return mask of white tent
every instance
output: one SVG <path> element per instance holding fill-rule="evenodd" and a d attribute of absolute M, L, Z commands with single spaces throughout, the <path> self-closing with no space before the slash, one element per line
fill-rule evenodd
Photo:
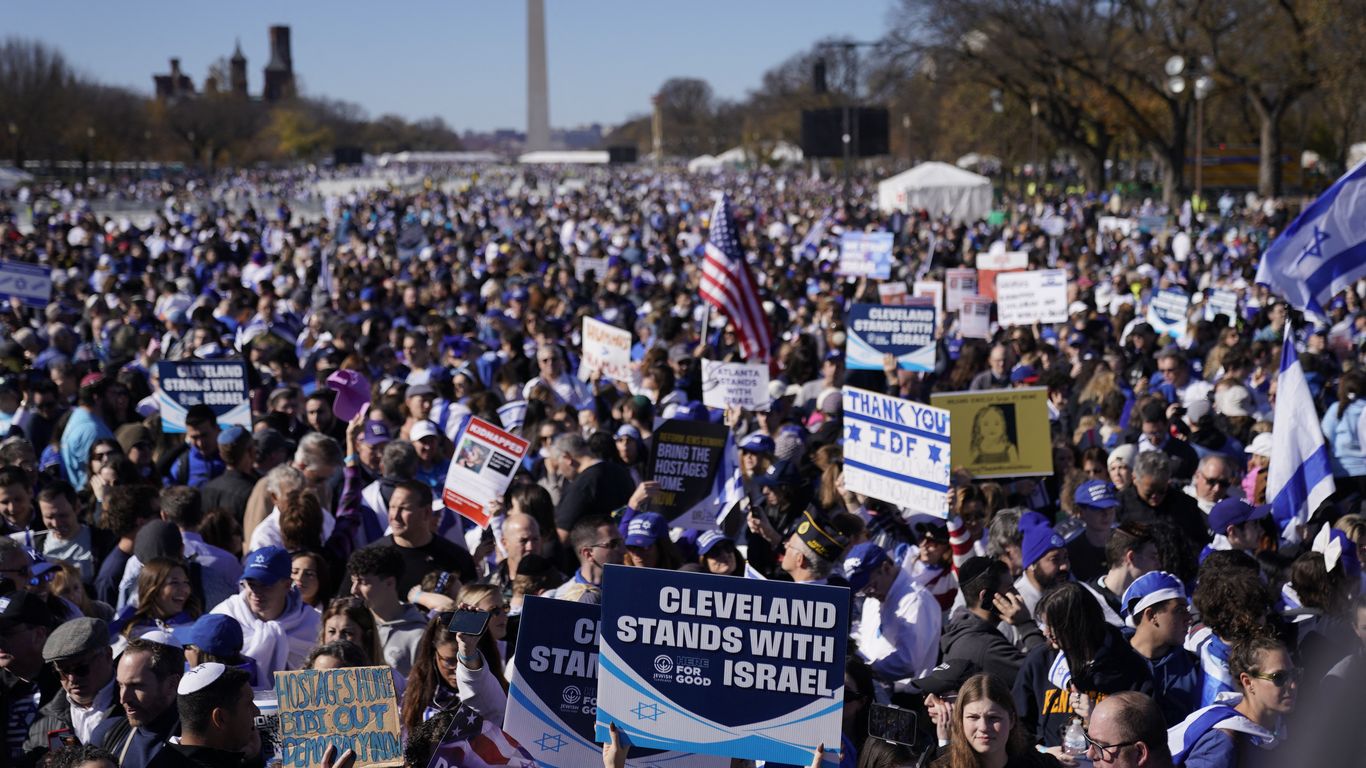
<path fill-rule="evenodd" d="M 722 163 L 717 160 L 717 158 L 709 154 L 704 154 L 689 161 L 687 165 L 688 173 L 717 172 L 722 168 Z"/>
<path fill-rule="evenodd" d="M 989 178 L 940 162 L 928 162 L 878 183 L 878 206 L 882 211 L 925 209 L 935 217 L 948 215 L 956 222 L 971 222 L 984 217 L 990 212 L 992 204 L 992 187 Z"/>

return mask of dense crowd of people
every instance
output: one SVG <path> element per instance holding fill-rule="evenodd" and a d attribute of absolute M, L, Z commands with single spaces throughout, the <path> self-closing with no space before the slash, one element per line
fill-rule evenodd
<path fill-rule="evenodd" d="M 380 665 L 393 668 L 410 764 L 422 766 L 461 707 L 501 725 L 525 596 L 599 603 L 607 564 L 847 586 L 852 602 L 840 766 L 1188 765 L 1287 765 L 1331 747 L 1352 755 L 1359 733 L 1296 712 L 1343 713 L 1366 675 L 1366 598 L 1362 597 L 1366 313 L 1357 290 L 1344 291 L 1316 324 L 1253 283 L 1259 256 L 1289 220 L 1282 202 L 1226 195 L 1194 212 L 1109 194 L 1005 200 L 993 219 L 967 222 L 840 201 L 838 186 L 802 175 L 763 170 L 702 177 L 644 167 L 593 171 L 478 169 L 456 184 L 373 190 L 325 199 L 322 218 L 295 217 L 286 201 L 263 211 L 232 190 L 300 187 L 299 176 L 127 184 L 126 195 L 158 202 L 150 224 L 95 216 L 70 189 L 35 187 L 0 203 L 0 259 L 50 267 L 53 297 L 45 307 L 0 306 L 0 719 L 11 766 L 261 765 L 271 751 L 254 718 L 278 671 Z M 1052 475 L 984 479 L 956 470 L 945 509 L 903 509 L 845 488 L 840 390 L 845 384 L 925 403 L 935 393 L 1039 386 L 1047 392 Z M 956 311 L 939 316 L 933 371 L 845 369 L 845 312 L 852 302 L 878 303 L 876 282 L 836 275 L 841 232 L 893 231 L 895 281 L 935 280 L 994 248 L 1027 252 L 1030 267 L 1067 270 L 1070 319 L 1055 325 L 990 327 L 989 338 L 966 338 Z M 701 360 L 742 361 L 735 322 L 698 298 L 714 190 L 732 195 L 736 228 L 772 332 L 770 403 L 764 411 L 703 407 Z M 713 531 L 679 530 L 651 506 L 661 489 L 648 477 L 651 436 L 666 419 L 712 420 L 731 428 L 735 470 L 727 488 L 746 509 Z M 443 486 L 467 415 L 502 425 L 531 444 L 486 528 L 443 507 Z M 251 427 L 225 426 L 210 406 L 188 408 L 182 433 L 162 429 L 156 363 L 181 360 L 246 360 Z M 1338 492 L 1306 522 L 1272 514 L 1267 489 L 1273 430 L 1322 430 Z M 632 376 L 618 381 L 580 364 L 582 319 L 591 317 L 632 333 Z M 1319 410 L 1294 424 L 1272 423 L 1279 364 L 1289 333 Z M 869 707 L 887 702 L 922 713 L 918 738 L 896 743 L 868 735 Z M 1145 318 L 1154 292 L 1175 289 L 1194 296 L 1185 333 L 1161 334 Z M 337 417 L 337 381 L 366 381 L 370 401 L 352 418 Z M 492 616 L 481 636 L 449 631 L 451 612 L 464 608 Z M 1236 307 L 1210 311 L 1213 291 L 1236 293 Z"/>

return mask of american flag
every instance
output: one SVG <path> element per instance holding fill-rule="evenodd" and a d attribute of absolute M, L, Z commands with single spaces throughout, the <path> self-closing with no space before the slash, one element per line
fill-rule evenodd
<path fill-rule="evenodd" d="M 467 706 L 462 704 L 455 713 L 450 728 L 428 762 L 428 768 L 537 768 L 537 762 L 514 740 L 495 724 L 487 721 Z"/>
<path fill-rule="evenodd" d="M 767 361 L 772 349 L 770 333 L 754 281 L 744 259 L 733 219 L 729 197 L 723 195 L 714 208 L 710 220 L 710 230 L 705 248 L 700 294 L 704 300 L 726 315 L 735 326 L 741 350 L 748 360 Z"/>

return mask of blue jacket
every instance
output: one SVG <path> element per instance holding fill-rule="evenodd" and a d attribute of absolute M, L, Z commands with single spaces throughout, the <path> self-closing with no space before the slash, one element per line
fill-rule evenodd
<path fill-rule="evenodd" d="M 1200 669 L 1195 656 L 1184 648 L 1176 647 L 1157 660 L 1146 660 L 1154 681 L 1154 698 L 1169 726 L 1179 723 L 1200 706 L 1202 680 Z"/>
<path fill-rule="evenodd" d="M 1322 431 L 1331 448 L 1333 473 L 1335 477 L 1351 477 L 1366 476 L 1366 449 L 1358 432 L 1359 421 L 1362 413 L 1366 408 L 1366 400 L 1359 399 L 1350 402 L 1339 417 L 1337 404 L 1330 405 L 1321 422 Z"/>

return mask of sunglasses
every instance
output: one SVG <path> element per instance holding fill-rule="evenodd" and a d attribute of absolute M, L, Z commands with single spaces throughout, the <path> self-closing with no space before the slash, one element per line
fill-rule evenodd
<path fill-rule="evenodd" d="M 1289 684 L 1298 682 L 1302 673 L 1297 669 L 1284 669 L 1272 673 L 1248 672 L 1249 676 L 1259 679 L 1268 681 L 1278 688 L 1283 688 Z"/>
<path fill-rule="evenodd" d="M 53 666 L 59 677 L 84 677 L 91 671 L 91 664 L 88 660 L 82 663 L 74 666 L 68 666 L 54 662 Z"/>
<path fill-rule="evenodd" d="M 1229 479 L 1221 477 L 1215 478 L 1211 478 L 1201 475 L 1202 478 L 1206 484 L 1217 487 L 1228 487 L 1232 484 Z"/>

